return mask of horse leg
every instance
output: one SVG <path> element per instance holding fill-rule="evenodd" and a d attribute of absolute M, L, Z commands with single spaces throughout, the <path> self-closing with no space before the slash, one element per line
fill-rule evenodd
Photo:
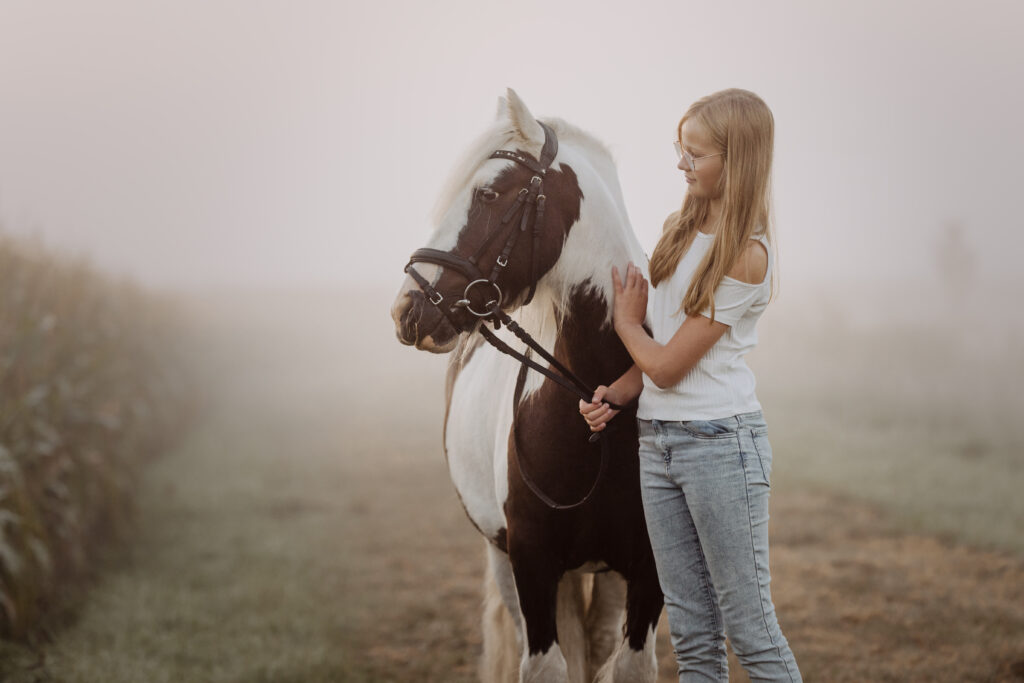
<path fill-rule="evenodd" d="M 488 542 L 487 547 L 487 567 L 484 590 L 483 639 L 483 654 L 479 673 L 482 683 L 518 683 L 519 656 L 522 650 L 522 618 L 509 556 Z"/>
<path fill-rule="evenodd" d="M 570 683 L 588 683 L 593 679 L 587 677 L 587 646 L 584 629 L 584 599 L 582 587 L 583 578 L 580 572 L 570 571 L 563 575 L 558 585 L 556 615 L 557 640 L 567 664 L 568 679 Z"/>
<path fill-rule="evenodd" d="M 657 676 L 657 663 L 655 651 L 656 629 L 665 603 L 655 569 L 653 557 L 647 562 L 642 563 L 642 569 L 628 579 L 626 602 L 626 624 L 625 635 L 613 654 L 597 674 L 595 683 L 655 683 Z"/>
<path fill-rule="evenodd" d="M 617 644 L 622 637 L 623 613 L 626 597 L 626 582 L 618 572 L 604 571 L 593 575 L 593 585 L 590 604 L 586 613 L 585 626 L 587 637 L 589 656 L 589 667 L 587 681 L 593 681 L 596 674 L 615 649 Z"/>
<path fill-rule="evenodd" d="M 517 547 L 514 541 L 515 535 L 509 530 L 509 549 L 526 635 L 526 643 L 520 665 L 520 679 L 522 683 L 566 683 L 568 679 L 568 666 L 557 641 L 557 597 L 560 572 L 552 563 L 550 551 L 546 552 L 542 547 Z"/>

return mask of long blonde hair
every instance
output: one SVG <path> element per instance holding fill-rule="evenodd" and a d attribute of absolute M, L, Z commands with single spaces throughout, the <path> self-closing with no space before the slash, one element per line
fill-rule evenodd
<path fill-rule="evenodd" d="M 705 97 L 692 104 L 678 124 L 677 135 L 681 137 L 682 126 L 691 117 L 702 124 L 710 134 L 713 144 L 724 152 L 724 166 L 718 187 L 724 202 L 712 245 L 697 268 L 680 308 L 688 315 L 696 315 L 709 306 L 714 321 L 714 291 L 748 244 L 747 240 L 762 233 L 774 248 L 771 220 L 771 174 L 774 134 L 774 120 L 770 110 L 757 94 L 741 89 L 726 89 Z M 708 216 L 711 199 L 693 196 L 687 193 L 680 210 L 669 215 L 650 260 L 650 280 L 653 287 L 670 278 Z M 776 288 L 773 268 L 771 291 Z"/>

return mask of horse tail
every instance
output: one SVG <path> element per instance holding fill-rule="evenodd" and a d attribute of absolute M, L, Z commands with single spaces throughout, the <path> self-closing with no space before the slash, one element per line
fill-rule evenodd
<path fill-rule="evenodd" d="M 595 681 L 598 671 L 612 656 L 623 637 L 623 628 L 627 590 L 626 580 L 616 572 L 603 572 L 585 575 L 591 578 L 592 588 L 586 614 L 586 628 L 589 651 L 589 681 Z"/>

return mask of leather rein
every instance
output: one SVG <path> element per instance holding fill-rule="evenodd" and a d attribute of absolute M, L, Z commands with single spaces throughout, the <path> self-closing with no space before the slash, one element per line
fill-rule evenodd
<path fill-rule="evenodd" d="M 523 390 L 528 369 L 537 371 L 586 402 L 591 402 L 594 391 L 574 373 L 547 351 L 501 309 L 503 294 L 497 282 L 520 235 L 529 230 L 532 215 L 532 233 L 530 287 L 524 306 L 532 301 L 537 285 L 537 258 L 547 197 L 543 194 L 543 179 L 558 150 L 558 140 L 553 130 L 538 121 L 546 137 L 539 159 L 520 151 L 496 150 L 488 158 L 509 159 L 530 169 L 534 174 L 528 185 L 520 190 L 515 201 L 503 215 L 500 225 L 488 235 L 473 255 L 468 258 L 450 252 L 429 248 L 421 248 L 414 251 L 405 269 L 423 291 L 427 298 L 446 318 L 456 331 L 463 329 L 452 313 L 454 309 L 463 308 L 481 320 L 478 329 L 487 341 L 499 351 L 518 360 L 521 364 L 513 397 L 513 418 L 512 427 L 517 467 L 523 480 L 531 491 L 550 508 L 563 510 L 576 508 L 586 503 L 596 491 L 607 465 L 609 442 L 600 432 L 594 432 L 589 439 L 590 443 L 601 442 L 601 460 L 598 473 L 588 492 L 579 500 L 571 504 L 559 503 L 543 492 L 522 467 L 517 429 L 518 405 Z M 430 282 L 413 268 L 414 263 L 428 263 L 456 270 L 469 280 L 461 298 L 449 306 Z M 488 277 L 484 277 L 478 263 L 481 254 L 521 210 L 518 226 L 513 225 Z M 489 320 L 497 330 L 503 324 L 529 347 L 525 354 L 513 349 L 484 325 Z M 530 348 L 548 361 L 557 373 L 531 359 Z M 480 310 L 475 308 L 471 295 L 476 288 L 486 301 Z M 622 406 L 606 401 L 612 409 L 621 410 Z"/>

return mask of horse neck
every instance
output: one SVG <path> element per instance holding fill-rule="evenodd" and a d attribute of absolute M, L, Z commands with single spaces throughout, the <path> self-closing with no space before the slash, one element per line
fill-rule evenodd
<path fill-rule="evenodd" d="M 609 385 L 631 366 L 633 361 L 611 325 L 607 323 L 607 310 L 608 302 L 592 288 L 584 286 L 575 287 L 569 296 L 567 310 L 559 325 L 554 351 L 555 357 L 568 366 L 588 384 L 595 387 L 601 384 Z"/>
<path fill-rule="evenodd" d="M 582 205 L 578 223 L 570 230 L 559 258 L 533 304 L 520 311 L 526 329 L 539 331 L 538 339 L 589 385 L 610 384 L 632 365 L 632 361 L 611 325 L 612 286 L 611 271 L 613 265 L 623 269 L 629 260 L 639 264 L 646 263 L 646 257 L 630 226 L 613 163 L 578 150 L 586 162 L 578 164 L 580 185 L 586 199 Z M 541 377 L 528 380 L 527 393 L 539 387 Z"/>

